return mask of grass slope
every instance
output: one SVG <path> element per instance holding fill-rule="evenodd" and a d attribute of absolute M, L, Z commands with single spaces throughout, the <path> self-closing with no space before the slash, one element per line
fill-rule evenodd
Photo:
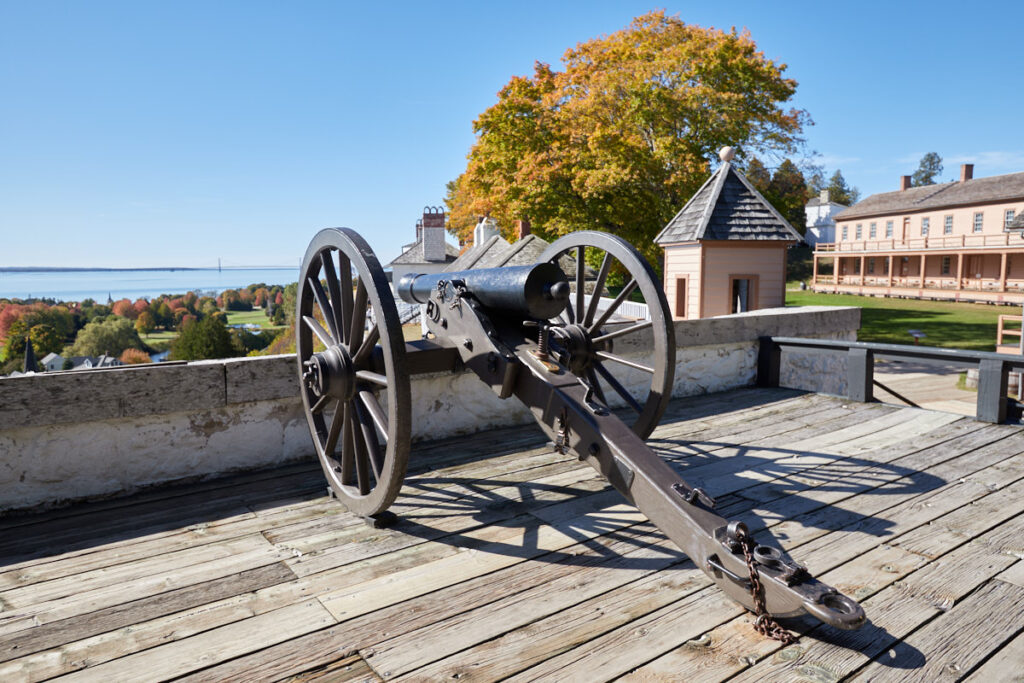
<path fill-rule="evenodd" d="M 912 344 L 913 340 L 907 330 L 916 329 L 928 335 L 920 341 L 922 345 L 988 351 L 995 351 L 998 318 L 1000 314 L 1020 314 L 1020 307 L 870 297 L 836 294 L 822 294 L 800 291 L 787 291 L 786 304 L 792 306 L 825 305 L 856 306 L 862 308 L 862 325 L 857 339 L 874 342 Z"/>

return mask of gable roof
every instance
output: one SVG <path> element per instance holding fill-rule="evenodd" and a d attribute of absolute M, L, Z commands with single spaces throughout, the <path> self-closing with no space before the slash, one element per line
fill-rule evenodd
<path fill-rule="evenodd" d="M 444 269 L 447 271 L 458 271 L 467 270 L 478 267 L 484 267 L 477 264 L 486 257 L 492 251 L 503 252 L 512 245 L 499 235 L 493 235 L 481 244 L 472 246 L 460 255 Z"/>
<path fill-rule="evenodd" d="M 939 208 L 988 203 L 1018 199 L 1024 199 L 1024 172 L 910 188 L 906 190 L 874 194 L 835 216 L 836 220 L 847 220 L 871 216 L 920 211 Z"/>
<path fill-rule="evenodd" d="M 415 243 L 400 255 L 386 265 L 389 267 L 398 264 L 418 264 L 427 263 L 423 253 L 423 244 L 421 239 Z M 450 263 L 459 257 L 459 249 L 445 241 L 445 262 Z"/>
<path fill-rule="evenodd" d="M 798 241 L 802 238 L 791 226 L 730 162 L 725 161 L 655 238 L 655 242 L 659 244 L 705 240 L 794 241 Z"/>

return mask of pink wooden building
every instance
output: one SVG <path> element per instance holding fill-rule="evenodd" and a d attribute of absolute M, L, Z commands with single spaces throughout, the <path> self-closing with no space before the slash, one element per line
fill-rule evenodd
<path fill-rule="evenodd" d="M 1024 241 L 1020 232 L 1006 229 L 1024 210 L 1024 172 L 974 179 L 972 164 L 963 164 L 959 181 L 920 187 L 910 187 L 910 176 L 902 176 L 899 191 L 873 195 L 835 216 L 837 225 L 835 242 L 816 245 L 812 286 L 815 291 L 885 296 L 1019 304 L 1024 301 Z"/>
<path fill-rule="evenodd" d="M 719 155 L 723 163 L 654 240 L 664 248 L 665 292 L 676 319 L 704 318 L 784 305 L 787 248 L 800 240 L 800 236 L 732 164 L 733 150 L 726 146 Z"/>

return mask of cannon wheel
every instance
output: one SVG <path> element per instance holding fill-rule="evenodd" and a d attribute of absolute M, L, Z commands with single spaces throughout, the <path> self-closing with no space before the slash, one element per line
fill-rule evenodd
<path fill-rule="evenodd" d="M 676 346 L 672 320 L 664 293 L 656 275 L 642 255 L 630 244 L 617 236 L 595 231 L 577 231 L 559 238 L 544 251 L 538 260 L 556 263 L 564 267 L 568 264 L 600 263 L 596 271 L 574 266 L 570 278 L 571 292 L 569 305 L 560 317 L 551 321 L 553 344 L 570 348 L 570 370 L 586 379 L 599 399 L 607 405 L 606 396 L 618 396 L 635 414 L 630 427 L 645 440 L 657 425 L 669 402 L 674 379 Z M 653 366 L 614 354 L 613 347 L 648 328 L 652 331 L 654 345 Z M 605 330 L 611 315 L 621 313 L 622 305 L 638 291 L 648 307 L 650 319 Z M 597 311 L 597 296 L 610 297 L 605 282 L 610 272 L 628 272 L 623 288 L 605 310 Z M 634 383 L 634 389 L 628 389 L 609 370 L 615 366 L 650 375 L 649 389 L 646 381 Z M 595 295 L 588 303 L 583 296 L 591 291 Z"/>
<path fill-rule="evenodd" d="M 395 302 L 380 264 L 369 246 L 355 231 L 345 228 L 333 228 L 320 231 L 309 244 L 301 267 L 296 306 L 296 348 L 301 391 L 306 416 L 320 462 L 332 490 L 348 509 L 367 518 L 382 513 L 395 499 L 403 483 L 409 456 L 411 400 L 403 337 Z"/>

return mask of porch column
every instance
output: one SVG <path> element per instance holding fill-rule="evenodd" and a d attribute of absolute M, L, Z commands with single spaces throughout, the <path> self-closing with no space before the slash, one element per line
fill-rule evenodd
<path fill-rule="evenodd" d="M 816 255 L 815 253 L 812 261 L 813 265 L 812 282 L 812 286 L 817 285 L 818 269 L 818 264 L 819 262 L 817 253 Z"/>
<path fill-rule="evenodd" d="M 890 291 L 893 285 L 894 263 L 894 258 L 892 254 L 886 258 L 888 258 L 888 287 Z"/>
<path fill-rule="evenodd" d="M 963 253 L 958 253 L 957 270 L 957 277 L 956 290 L 959 291 L 962 289 L 963 260 Z"/>
<path fill-rule="evenodd" d="M 865 256 L 859 256 L 860 264 L 860 270 L 859 268 L 860 276 L 860 285 L 864 287 L 865 281 L 865 277 L 866 273 L 865 266 Z"/>
<path fill-rule="evenodd" d="M 925 285 L 925 276 L 926 256 L 925 252 L 920 255 L 919 285 L 919 289 L 923 289 Z"/>
<path fill-rule="evenodd" d="M 1005 292 L 1006 288 L 1007 270 L 1008 256 L 1006 252 L 1002 252 L 1001 257 L 999 291 L 1001 292 Z"/>

